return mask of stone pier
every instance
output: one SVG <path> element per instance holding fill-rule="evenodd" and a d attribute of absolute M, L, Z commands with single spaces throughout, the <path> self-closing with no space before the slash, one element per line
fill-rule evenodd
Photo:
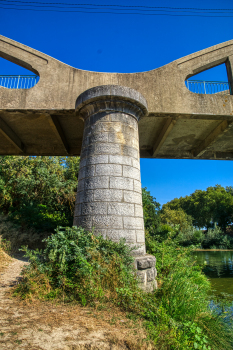
<path fill-rule="evenodd" d="M 135 257 L 135 265 L 142 288 L 149 291 L 156 287 L 156 280 L 155 257 L 146 254 L 142 201 L 140 170 L 139 139 L 138 132 L 138 120 L 147 114 L 147 103 L 144 97 L 137 91 L 126 87 L 110 85 L 104 85 L 90 89 L 81 94 L 76 101 L 76 112 L 85 122 L 79 174 L 77 196 L 74 219 L 74 225 L 83 227 L 89 230 L 93 229 L 96 234 L 100 233 L 105 237 L 117 242 L 124 237 L 128 245 L 135 248 L 132 253 Z"/>

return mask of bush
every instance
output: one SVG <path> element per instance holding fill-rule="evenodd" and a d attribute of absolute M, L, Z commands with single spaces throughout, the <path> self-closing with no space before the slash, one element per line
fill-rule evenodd
<path fill-rule="evenodd" d="M 44 240 L 47 247 L 43 250 L 30 251 L 27 247 L 22 248 L 31 261 L 31 265 L 25 269 L 23 282 L 18 288 L 18 292 L 24 297 L 40 297 L 46 298 L 63 297 L 68 301 L 76 299 L 84 305 L 88 303 L 92 304 L 98 301 L 116 298 L 116 287 L 120 288 L 124 288 L 136 286 L 136 281 L 133 275 L 133 259 L 130 254 L 130 248 L 122 241 L 118 243 L 103 239 L 101 235 L 97 237 L 81 228 L 71 227 L 64 228 L 66 229 L 59 228 L 48 238 Z M 40 284 L 35 287 L 34 279 L 40 279 Z"/>
<path fill-rule="evenodd" d="M 198 230 L 191 226 L 189 226 L 186 230 L 179 232 L 178 237 L 178 241 L 181 246 L 186 246 L 195 245 L 201 248 L 208 249 L 232 249 L 233 247 L 233 237 L 224 234 L 221 229 L 217 226 L 214 227 L 216 228 L 209 228 L 207 232 L 205 234 L 202 230 Z"/>
<path fill-rule="evenodd" d="M 212 229 L 213 228 L 208 229 L 207 234 L 206 232 L 205 237 L 202 244 L 203 248 L 211 248 L 216 249 L 214 248 L 223 249 L 232 249 L 233 247 L 233 237 L 230 237 L 224 234 L 221 229 L 217 226 L 216 227 Z"/>

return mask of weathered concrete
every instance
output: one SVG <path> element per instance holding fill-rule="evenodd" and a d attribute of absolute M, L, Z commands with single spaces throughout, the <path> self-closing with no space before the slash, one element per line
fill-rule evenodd
<path fill-rule="evenodd" d="M 51 155 L 80 155 L 83 135 L 84 123 L 76 116 L 74 107 L 77 97 L 86 90 L 96 86 L 112 84 L 126 86 L 137 90 L 147 99 L 149 114 L 139 121 L 139 136 L 140 156 L 151 158 L 212 159 L 233 159 L 233 96 L 220 94 L 210 95 L 194 94 L 185 87 L 185 79 L 205 70 L 225 62 L 227 68 L 228 78 L 233 90 L 233 40 L 214 46 L 179 59 L 160 68 L 147 72 L 129 74 L 113 73 L 103 73 L 84 71 L 71 67 L 47 55 L 0 35 L 0 56 L 24 67 L 39 75 L 40 79 L 36 86 L 28 90 L 22 90 L 0 89 L 0 131 L 2 136 L 0 140 L 0 154 Z"/>

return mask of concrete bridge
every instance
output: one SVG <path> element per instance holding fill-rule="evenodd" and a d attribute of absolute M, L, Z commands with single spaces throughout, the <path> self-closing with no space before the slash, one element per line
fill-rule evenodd
<path fill-rule="evenodd" d="M 0 56 L 29 70 L 40 77 L 39 82 L 30 89 L 14 89 L 0 88 L 0 155 L 81 155 L 81 160 L 74 223 L 103 234 L 103 236 L 117 241 L 124 236 L 128 244 L 134 247 L 135 263 L 143 289 L 150 290 L 154 288 L 156 275 L 155 258 L 146 254 L 142 206 L 139 158 L 220 159 L 233 159 L 233 96 L 228 94 L 233 91 L 233 40 L 209 48 L 184 57 L 164 66 L 148 72 L 130 74 L 89 72 L 74 68 L 33 49 L 0 35 Z M 198 73 L 223 63 L 227 66 L 229 92 L 218 94 L 196 94 L 188 90 L 184 81 Z"/>

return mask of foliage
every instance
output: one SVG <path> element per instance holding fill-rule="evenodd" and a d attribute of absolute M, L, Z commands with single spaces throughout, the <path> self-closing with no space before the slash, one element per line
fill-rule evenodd
<path fill-rule="evenodd" d="M 133 259 L 130 254 L 130 249 L 122 240 L 119 244 L 102 238 L 102 236 L 95 237 L 92 233 L 88 232 L 81 228 L 71 227 L 67 227 L 66 229 L 58 228 L 56 234 L 52 234 L 49 238 L 45 239 L 46 247 L 44 250 L 29 251 L 26 247 L 24 249 L 32 264 L 27 268 L 24 282 L 20 288 L 22 295 L 27 295 L 28 291 L 32 294 L 37 294 L 37 290 L 34 290 L 30 281 L 36 276 L 40 276 L 41 280 L 41 284 L 44 284 L 43 297 L 49 298 L 59 294 L 62 289 L 62 295 L 65 293 L 67 300 L 74 298 L 80 301 L 83 305 L 104 299 L 106 290 L 112 293 L 116 293 L 114 288 L 115 284 L 119 287 L 126 287 L 133 281 L 133 270 L 132 263 Z M 49 285 L 48 289 L 45 288 Z"/>
<path fill-rule="evenodd" d="M 192 218 L 190 215 L 186 214 L 184 210 L 180 208 L 173 210 L 168 207 L 164 207 L 161 213 L 161 221 L 162 223 L 174 226 L 175 225 L 179 225 L 181 231 L 192 225 Z"/>
<path fill-rule="evenodd" d="M 177 238 L 180 245 L 184 246 L 195 245 L 199 246 L 201 248 L 208 249 L 206 248 L 213 249 L 232 249 L 233 247 L 233 237 L 227 235 L 223 233 L 221 229 L 217 226 L 213 228 L 209 228 L 207 232 L 204 233 L 202 230 L 195 229 L 193 226 L 189 226 L 184 230 L 180 232 Z"/>
<path fill-rule="evenodd" d="M 193 259 L 193 247 L 184 248 L 179 246 L 179 241 L 176 230 L 172 230 L 166 239 L 162 241 L 148 235 L 146 240 L 147 252 L 155 255 L 157 259 L 156 266 L 158 271 L 159 281 L 159 288 L 156 294 L 160 307 L 169 320 L 170 327 L 175 328 L 180 336 L 180 345 L 176 349 L 231 349 L 233 344 L 232 329 L 225 326 L 222 319 L 217 317 L 209 308 L 209 301 L 210 283 L 202 272 L 202 267 L 196 265 Z"/>
<path fill-rule="evenodd" d="M 160 205 L 157 201 L 156 203 L 156 198 L 153 197 L 147 189 L 148 188 L 142 188 L 142 202 L 143 206 L 144 222 L 145 227 L 150 233 L 152 235 L 156 233 L 160 225 Z"/>
<path fill-rule="evenodd" d="M 233 220 L 233 201 L 232 188 L 228 186 L 225 190 L 221 185 L 217 185 L 213 187 L 208 187 L 206 191 L 201 190 L 197 190 L 192 194 L 190 196 L 182 197 L 178 199 L 177 198 L 167 203 L 163 207 L 163 211 L 165 208 L 169 208 L 172 210 L 177 210 L 180 208 L 186 212 L 186 214 L 192 216 L 194 226 L 201 228 L 204 227 L 210 228 L 214 226 L 214 222 L 225 232 L 227 226 L 231 224 Z"/>
<path fill-rule="evenodd" d="M 210 349 L 232 349 L 232 336 L 219 317 L 213 314 L 208 306 L 208 292 L 210 288 L 209 282 L 201 272 L 201 268 L 196 266 L 191 256 L 191 248 L 183 248 L 177 249 L 177 241 L 173 238 L 174 232 L 165 240 L 161 242 L 147 233 L 147 251 L 156 255 L 160 287 L 156 292 L 147 294 L 138 288 L 137 281 L 132 264 L 133 259 L 130 255 L 130 248 L 125 245 L 124 241 L 117 243 L 97 237 L 81 228 L 58 228 L 54 234 L 46 240 L 46 249 L 39 251 L 31 251 L 24 247 L 31 264 L 23 270 L 23 277 L 15 290 L 15 294 L 24 298 L 35 299 L 33 298 L 50 299 L 60 298 L 65 302 L 76 301 L 84 305 L 114 304 L 128 313 L 129 317 L 144 319 L 144 325 L 150 339 L 154 341 L 156 347 L 163 349 Z"/>
<path fill-rule="evenodd" d="M 75 194 L 77 183 L 79 164 L 79 157 L 32 157 L 10 156 L 4 156 L 0 158 L 0 206 L 1 210 L 4 214 L 8 214 L 10 218 L 19 224 L 22 228 L 27 227 L 42 231 L 46 230 L 50 232 L 59 225 L 72 225 L 75 198 Z"/>

